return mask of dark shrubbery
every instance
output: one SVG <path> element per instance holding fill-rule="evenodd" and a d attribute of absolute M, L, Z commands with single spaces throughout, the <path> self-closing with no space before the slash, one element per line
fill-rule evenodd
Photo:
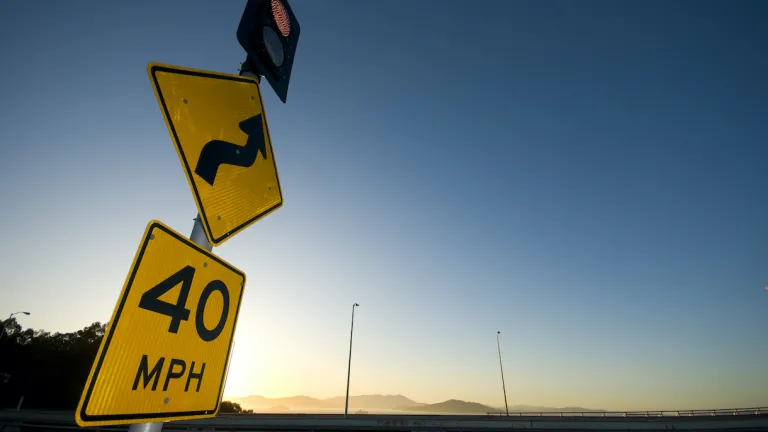
<path fill-rule="evenodd" d="M 76 332 L 51 334 L 45 331 L 29 329 L 24 330 L 13 318 L 4 322 L 5 331 L 0 338 L 0 407 L 15 407 L 22 396 L 24 397 L 23 407 L 33 409 L 75 409 L 92 364 L 106 329 L 106 324 L 96 323 Z"/>

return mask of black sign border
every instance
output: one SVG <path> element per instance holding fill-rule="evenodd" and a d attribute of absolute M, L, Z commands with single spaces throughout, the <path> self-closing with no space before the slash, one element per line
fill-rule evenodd
<path fill-rule="evenodd" d="M 280 199 L 278 203 L 234 228 L 220 237 L 214 238 L 207 214 L 193 177 L 193 172 L 190 167 L 183 149 L 158 81 L 157 73 L 162 72 L 206 78 L 218 79 L 222 80 L 240 82 L 257 86 L 257 92 L 259 96 L 264 124 L 268 124 L 260 89 L 257 82 L 246 77 L 223 75 L 208 72 L 189 70 L 153 64 L 150 68 L 151 75 L 158 99 L 161 105 L 168 126 L 174 139 L 174 143 L 183 163 L 186 174 L 200 212 L 205 232 L 212 245 L 217 246 L 273 211 L 282 206 L 283 202 L 281 186 L 276 164 L 272 142 L 268 127 L 264 127 L 269 141 L 269 149 L 275 171 Z"/>
<path fill-rule="evenodd" d="M 88 415 L 87 410 L 90 399 L 113 336 L 143 257 L 155 230 L 160 230 L 168 234 L 173 238 L 189 246 L 242 277 L 244 286 L 245 280 L 245 274 L 210 252 L 204 249 L 157 221 L 152 221 L 147 229 L 145 237 L 134 264 L 114 318 L 114 322 L 109 325 L 101 353 L 94 367 L 90 384 L 86 391 L 79 417 L 84 423 L 107 422 L 116 422 L 149 419 L 171 419 L 180 417 L 203 416 L 213 416 L 219 408 L 228 367 L 228 363 L 222 375 L 217 398 L 214 407 L 207 410 L 154 413 Z M 231 335 L 227 352 L 227 361 L 230 358 L 234 335 L 244 290 L 242 285 L 239 297 L 233 330 Z"/>

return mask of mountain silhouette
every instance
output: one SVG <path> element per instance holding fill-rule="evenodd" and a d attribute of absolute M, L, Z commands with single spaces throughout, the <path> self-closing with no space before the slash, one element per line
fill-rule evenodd
<path fill-rule="evenodd" d="M 399 395 L 366 395 L 350 396 L 350 410 L 371 409 L 427 413 L 476 414 L 497 413 L 504 412 L 504 407 L 494 407 L 474 402 L 453 399 L 433 404 L 426 404 L 417 402 L 407 397 Z M 226 397 L 225 399 L 238 403 L 245 409 L 252 409 L 257 412 L 284 412 L 291 411 L 295 412 L 321 410 L 344 410 L 345 396 L 340 396 L 322 399 L 305 396 L 298 396 L 278 398 L 271 398 L 255 395 L 245 397 Z M 510 406 L 510 412 L 604 412 L 604 410 L 575 407 L 558 408 L 522 405 Z"/>
<path fill-rule="evenodd" d="M 606 412 L 602 409 L 591 409 L 580 407 L 565 407 L 561 408 L 555 407 L 530 406 L 526 405 L 515 405 L 509 407 L 509 412 L 525 412 L 529 413 L 544 412 Z M 503 407 L 495 409 L 503 411 Z"/>
<path fill-rule="evenodd" d="M 395 408 L 404 411 L 413 411 L 433 413 L 471 414 L 484 414 L 497 411 L 496 409 L 489 406 L 478 403 L 452 399 L 443 402 L 432 404 L 426 404 L 418 406 L 402 406 Z"/>
<path fill-rule="evenodd" d="M 259 410 L 270 410 L 278 407 L 292 410 L 333 409 L 344 408 L 345 402 L 345 396 L 340 396 L 323 399 L 319 399 L 306 396 L 300 396 L 277 398 L 268 398 L 256 395 L 252 395 L 245 397 L 229 397 L 225 399 L 238 403 L 244 408 Z M 406 397 L 401 395 L 360 395 L 358 396 L 350 396 L 349 401 L 350 408 L 361 409 L 359 408 L 372 409 L 393 409 L 399 406 L 420 406 L 421 404 Z"/>
<path fill-rule="evenodd" d="M 438 413 L 465 414 L 472 414 L 501 413 L 505 412 L 505 407 L 493 407 L 477 403 L 453 399 L 444 402 L 433 404 L 424 404 L 417 406 L 399 406 L 394 409 L 401 411 L 408 411 Z M 557 408 L 536 406 L 516 405 L 510 407 L 509 411 L 512 412 L 540 413 L 545 412 L 605 412 L 604 410 L 575 407 Z"/>
<path fill-rule="evenodd" d="M 324 401 L 314 398 L 306 396 L 298 396 L 278 398 L 268 398 L 256 395 L 253 395 L 242 398 L 227 398 L 227 399 L 240 404 L 244 408 L 258 410 L 270 410 L 276 407 L 285 407 L 292 410 L 297 409 L 326 409 L 335 408 L 334 406 Z"/>
<path fill-rule="evenodd" d="M 358 408 L 377 409 L 393 409 L 399 406 L 418 406 L 423 404 L 421 404 L 401 395 L 362 395 L 358 396 L 350 396 L 350 407 Z M 323 400 L 337 406 L 344 407 L 345 397 L 341 396 L 331 398 Z"/>

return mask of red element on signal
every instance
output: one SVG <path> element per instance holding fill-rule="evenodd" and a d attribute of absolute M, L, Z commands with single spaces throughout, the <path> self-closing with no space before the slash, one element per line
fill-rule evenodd
<path fill-rule="evenodd" d="M 272 13 L 279 30 L 284 37 L 288 37 L 291 30 L 291 26 L 290 19 L 282 3 L 278 0 L 271 0 L 271 5 Z"/>

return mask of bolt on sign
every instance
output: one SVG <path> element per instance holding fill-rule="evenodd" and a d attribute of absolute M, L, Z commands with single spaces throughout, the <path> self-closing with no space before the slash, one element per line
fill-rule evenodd
<path fill-rule="evenodd" d="M 110 425 L 213 417 L 218 413 L 245 281 L 245 274 L 158 221 L 151 221 L 147 227 L 85 385 L 75 416 L 79 426 Z"/>
<path fill-rule="evenodd" d="M 258 81 L 252 78 L 152 63 L 147 68 L 161 110 L 196 202 L 207 238 L 212 245 L 217 246 L 283 204 L 282 195 Z"/>

